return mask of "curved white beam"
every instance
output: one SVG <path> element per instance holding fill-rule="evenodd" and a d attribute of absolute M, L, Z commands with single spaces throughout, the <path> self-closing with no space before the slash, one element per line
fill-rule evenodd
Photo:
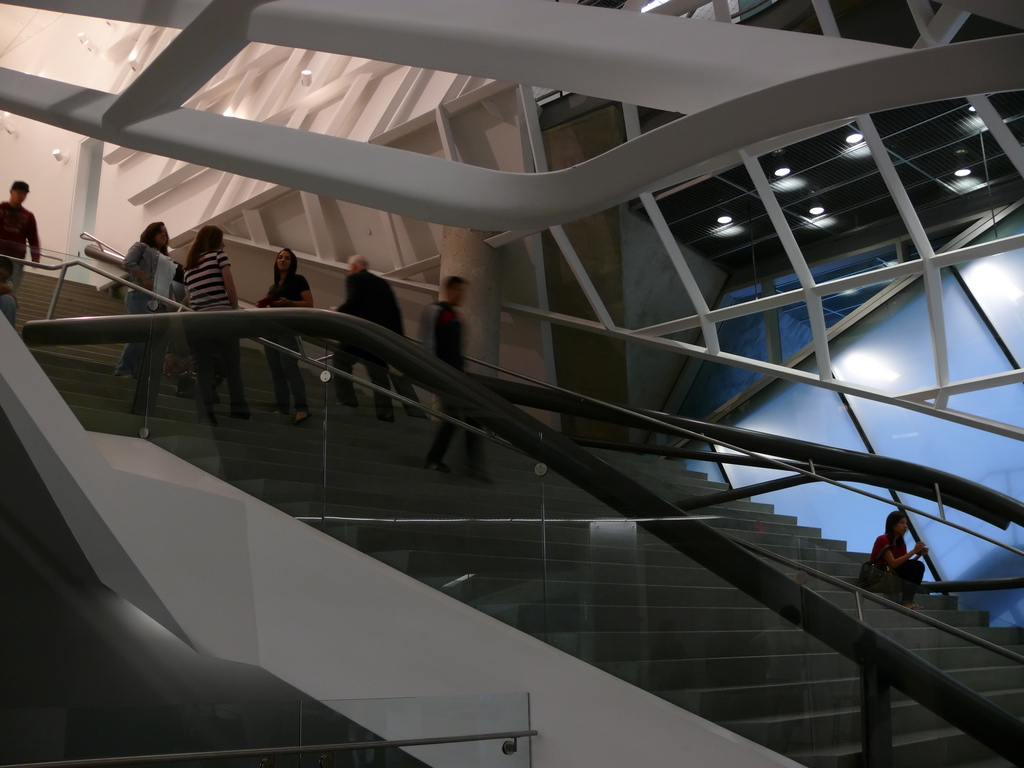
<path fill-rule="evenodd" d="M 606 10 L 542 0 L 275 0 L 252 12 L 248 26 L 248 40 L 300 49 L 311 49 L 505 81 L 543 86 L 690 114 L 738 96 L 818 72 L 823 64 L 836 68 L 889 57 L 900 49 L 852 40 L 829 40 L 818 36 L 636 13 L 610 13 Z M 44 0 L 22 4 L 108 18 L 146 17 L 141 11 L 120 12 L 110 0 Z M 165 20 L 169 13 L 156 9 L 162 2 L 141 4 L 157 19 Z M 175 62 L 186 72 L 191 66 L 187 57 Z M 173 15 L 187 18 L 184 9 Z"/>
<path fill-rule="evenodd" d="M 120 130 L 103 125 L 102 118 L 116 96 L 0 68 L 0 109 L 120 145 L 434 222 L 488 230 L 529 229 L 572 221 L 658 188 L 662 181 L 704 161 L 802 128 L 858 114 L 975 93 L 1015 89 L 1024 86 L 1024 34 L 898 54 L 888 59 L 831 70 L 749 94 L 666 125 L 584 163 L 565 170 L 541 174 L 512 174 L 447 162 L 433 157 L 182 108 Z"/>

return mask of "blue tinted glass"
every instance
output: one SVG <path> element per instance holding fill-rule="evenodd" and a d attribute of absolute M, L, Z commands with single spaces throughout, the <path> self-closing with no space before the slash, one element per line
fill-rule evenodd
<path fill-rule="evenodd" d="M 996 255 L 962 265 L 959 270 L 969 289 L 1018 363 L 1024 360 L 1024 248 L 1002 254 Z"/>
<path fill-rule="evenodd" d="M 1019 498 L 1024 498 L 1024 443 L 904 408 L 852 397 L 849 402 L 876 452 L 950 472 Z M 836 344 L 835 365 L 841 376 L 881 389 L 903 391 L 934 383 L 923 288 L 919 282 L 901 293 L 900 307 L 893 312 L 877 312 L 857 326 L 857 333 L 842 336 Z M 950 275 L 942 280 L 951 377 L 955 380 L 1005 370 L 1010 366 L 972 306 Z M 995 568 L 1002 575 L 1024 572 L 1024 559 L 923 517 L 911 515 L 916 532 L 930 545 L 932 559 L 944 579 L 978 578 Z M 992 419 L 1020 421 L 1024 406 L 1024 388 L 1019 385 L 951 397 L 949 407 Z M 1017 547 L 1022 544 L 1020 529 L 1013 527 L 1005 532 L 958 511 L 946 509 L 949 519 Z M 936 504 L 907 496 L 903 501 L 936 515 Z M 926 360 L 928 368 L 919 367 Z"/>
<path fill-rule="evenodd" d="M 729 422 L 746 429 L 781 435 L 863 452 L 864 446 L 838 395 L 830 391 L 800 384 L 778 382 L 735 413 Z M 879 527 L 878 518 L 883 521 L 891 507 L 851 492 L 827 484 L 815 483 L 756 497 L 758 501 L 777 504 L 777 512 L 796 516 L 801 525 L 819 527 L 826 538 L 848 541 L 853 550 L 869 550 Z M 783 471 L 726 465 L 726 472 L 735 488 L 784 476 Z"/>

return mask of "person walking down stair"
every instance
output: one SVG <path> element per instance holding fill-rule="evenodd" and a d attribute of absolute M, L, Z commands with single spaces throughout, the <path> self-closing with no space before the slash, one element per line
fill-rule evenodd
<path fill-rule="evenodd" d="M 423 347 L 444 362 L 460 371 L 464 370 L 464 360 L 462 352 L 462 324 L 456 308 L 462 301 L 466 281 L 457 276 L 451 276 L 444 281 L 439 302 L 426 306 L 421 319 L 420 333 Z M 425 465 L 426 469 L 447 473 L 452 471 L 443 460 L 456 428 L 450 421 L 441 421 L 427 455 Z M 480 439 L 474 432 L 465 431 L 467 458 L 470 476 L 483 481 L 491 480 L 483 468 Z M 475 422 L 448 401 L 441 400 L 441 410 L 446 414 L 455 418 L 464 417 L 465 422 L 475 427 Z"/>
<path fill-rule="evenodd" d="M 200 312 L 212 312 L 238 309 L 238 297 L 232 276 L 230 262 L 223 250 L 223 232 L 216 226 L 208 225 L 201 228 L 189 248 L 184 269 L 188 301 L 193 310 Z M 199 420 L 204 423 L 217 424 L 213 409 L 214 383 L 214 358 L 219 355 L 223 362 L 229 389 L 232 417 L 247 420 L 251 418 L 250 408 L 246 400 L 241 368 L 240 344 L 237 338 L 220 338 L 196 335 L 190 342 L 196 362 L 196 381 L 195 394 Z"/>
<path fill-rule="evenodd" d="M 129 248 L 122 265 L 129 278 L 136 286 L 165 295 L 170 294 L 174 265 L 168 254 L 169 233 L 163 222 L 153 222 L 147 226 L 137 241 Z M 144 342 L 133 342 L 125 345 L 114 371 L 114 376 L 136 376 L 146 346 Z M 146 314 L 166 311 L 166 305 L 157 302 L 148 295 L 133 289 L 125 295 L 125 304 L 128 314 Z M 158 271 L 161 275 L 161 291 L 156 288 Z"/>
<path fill-rule="evenodd" d="M 27 242 L 30 249 L 32 262 L 40 263 L 41 253 L 35 216 L 22 205 L 29 194 L 29 185 L 23 181 L 14 181 L 11 187 L 9 201 L 0 203 L 0 255 L 12 259 L 13 271 L 10 279 L 16 293 L 21 283 Z"/>
<path fill-rule="evenodd" d="M 310 418 L 305 385 L 296 358 L 269 347 L 265 347 L 265 353 L 272 380 L 277 414 L 286 414 L 290 413 L 290 402 L 294 397 L 295 409 L 294 425 L 299 425 Z M 313 308 L 314 302 L 308 281 L 301 275 L 297 274 L 297 259 L 292 249 L 284 248 L 277 255 L 274 266 L 274 282 L 269 289 L 267 296 L 256 305 L 262 308 Z M 300 351 L 299 338 L 293 335 L 284 335 L 270 340 L 293 351 Z"/>
<path fill-rule="evenodd" d="M 14 268 L 11 260 L 4 256 L 0 256 L 0 312 L 10 323 L 12 327 L 16 325 L 17 311 L 18 306 L 13 285 L 10 281 L 11 276 Z"/>
<path fill-rule="evenodd" d="M 401 313 L 393 292 L 387 281 L 369 271 L 367 259 L 360 255 L 354 255 L 349 260 L 349 273 L 346 279 L 346 300 L 336 311 L 371 321 L 399 335 L 404 335 Z M 333 365 L 350 374 L 356 360 L 364 363 L 371 382 L 385 390 L 390 389 L 393 383 L 396 393 L 417 402 L 419 401 L 411 383 L 403 377 L 389 372 L 388 364 L 385 360 L 357 347 L 350 345 L 338 349 L 333 358 Z M 338 402 L 353 407 L 359 407 L 352 381 L 341 376 L 335 376 L 335 385 Z M 378 420 L 394 422 L 394 412 L 391 398 L 384 393 L 374 392 L 375 411 Z M 407 414 L 414 417 L 423 417 L 423 412 L 413 406 L 405 405 Z"/>

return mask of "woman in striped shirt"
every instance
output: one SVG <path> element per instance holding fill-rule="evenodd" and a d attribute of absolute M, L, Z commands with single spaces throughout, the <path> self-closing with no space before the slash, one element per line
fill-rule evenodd
<path fill-rule="evenodd" d="M 185 281 L 189 305 L 196 311 L 220 311 L 238 309 L 238 300 L 228 258 L 223 249 L 223 231 L 215 226 L 208 225 L 201 228 L 189 248 L 185 266 Z M 214 388 L 214 357 L 219 356 L 223 361 L 230 394 L 232 417 L 246 420 L 250 419 L 250 409 L 246 400 L 241 370 L 239 339 L 222 339 L 193 337 L 190 342 L 196 362 L 196 402 L 200 421 L 216 425 L 216 419 L 213 410 Z"/>

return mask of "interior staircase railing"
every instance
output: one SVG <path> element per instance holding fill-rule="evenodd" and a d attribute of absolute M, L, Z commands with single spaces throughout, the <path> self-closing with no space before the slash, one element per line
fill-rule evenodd
<path fill-rule="evenodd" d="M 558 473 L 688 557 L 858 666 L 861 678 L 864 751 L 870 764 L 889 764 L 892 741 L 888 689 L 894 687 L 1007 760 L 1018 762 L 1023 754 L 1024 722 L 792 577 L 764 562 L 759 555 L 697 518 L 678 526 L 679 508 L 613 468 L 555 430 L 533 419 L 495 392 L 511 393 L 521 404 L 537 404 L 538 395 L 497 380 L 482 382 L 457 372 L 408 341 L 361 319 L 322 310 L 276 309 L 209 314 L 189 313 L 29 322 L 22 334 L 28 344 L 92 344 L 145 340 L 176 323 L 189 338 L 243 338 L 279 336 L 283 327 L 290 333 L 326 338 L 358 347 L 384 359 L 426 387 L 462 404 L 484 428 Z M 883 486 L 896 467 L 909 471 L 914 465 L 729 428 L 640 412 L 633 416 L 566 397 L 565 407 L 588 409 L 609 418 L 657 422 L 729 444 L 743 442 L 745 450 L 792 458 L 799 451 L 810 460 L 876 475 Z M 919 468 L 912 473 L 924 487 L 941 479 L 947 504 L 978 492 L 984 496 L 985 515 L 1004 524 L 1024 520 L 1024 508 L 1015 500 L 947 474 Z M 545 392 L 545 402 L 550 404 L 551 392 Z"/>

